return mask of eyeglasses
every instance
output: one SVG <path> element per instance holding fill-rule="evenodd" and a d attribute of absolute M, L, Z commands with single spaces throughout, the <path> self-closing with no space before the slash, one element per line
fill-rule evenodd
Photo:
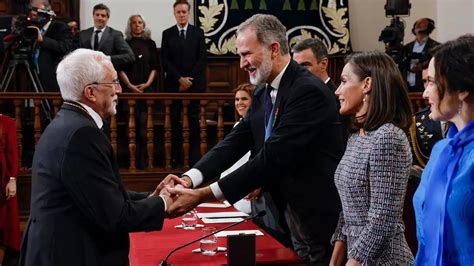
<path fill-rule="evenodd" d="M 86 85 L 85 86 L 85 87 L 93 85 L 108 85 L 117 86 L 121 87 L 121 85 L 119 81 L 117 80 L 112 81 L 114 82 L 96 82 L 90 83 Z"/>
<path fill-rule="evenodd" d="M 100 82 L 94 82 L 86 85 L 86 86 L 93 85 L 115 85 L 120 86 L 120 82 L 118 81 L 114 81 L 112 82 L 108 82 L 104 83 Z"/>

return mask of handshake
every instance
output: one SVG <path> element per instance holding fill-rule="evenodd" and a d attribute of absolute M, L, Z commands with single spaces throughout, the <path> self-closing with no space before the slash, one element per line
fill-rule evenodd
<path fill-rule="evenodd" d="M 156 188 L 154 192 L 149 197 L 156 197 L 161 196 L 165 200 L 167 208 L 166 213 L 167 213 L 167 217 L 172 218 L 180 216 L 185 213 L 194 208 L 200 203 L 215 200 L 215 198 L 209 186 L 197 189 L 192 189 L 192 181 L 187 175 L 182 178 L 175 175 L 169 174 Z"/>

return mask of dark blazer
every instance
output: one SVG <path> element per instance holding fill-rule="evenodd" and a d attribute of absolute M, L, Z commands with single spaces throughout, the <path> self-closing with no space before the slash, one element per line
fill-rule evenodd
<path fill-rule="evenodd" d="M 416 54 L 412 53 L 415 41 L 410 42 L 405 46 L 406 60 L 406 65 L 405 63 L 406 70 L 404 74 L 405 76 L 407 71 L 410 71 L 410 63 L 411 59 L 415 57 L 419 59 L 420 63 L 420 66 L 425 62 L 429 61 L 432 57 L 431 50 L 440 44 L 436 41 L 430 38 L 428 38 L 425 46 L 423 50 L 420 54 Z M 416 78 L 415 86 L 413 87 L 408 86 L 409 92 L 416 92 L 414 91 L 422 92 L 424 89 L 422 78 L 422 70 L 415 72 Z"/>
<path fill-rule="evenodd" d="M 231 165 L 250 149 L 254 157 L 241 167 L 218 181 L 226 199 L 232 203 L 242 198 L 248 193 L 261 186 L 267 186 L 278 206 L 292 210 L 288 213 L 296 215 L 295 220 L 300 222 L 301 226 L 307 227 L 323 243 L 327 244 L 337 224 L 338 213 L 341 209 L 339 198 L 334 183 L 334 172 L 343 153 L 340 126 L 336 104 L 333 94 L 323 82 L 297 63 L 291 60 L 282 78 L 277 95 L 281 99 L 277 109 L 272 136 L 264 143 L 264 86 L 260 86 L 255 92 L 252 104 L 247 115 L 226 137 L 203 157 L 194 167 L 201 171 L 205 179 L 213 178 Z"/>
<path fill-rule="evenodd" d="M 122 32 L 116 30 L 108 26 L 107 26 L 101 37 L 98 50 L 111 57 L 112 63 L 115 69 L 124 64 L 135 61 L 134 53 L 124 39 Z M 92 27 L 85 30 L 79 31 L 79 37 L 80 47 L 83 48 L 92 49 L 92 44 L 91 44 L 94 32 L 94 28 Z"/>
<path fill-rule="evenodd" d="M 206 90 L 206 74 L 207 54 L 204 39 L 204 32 L 200 29 L 188 23 L 185 40 L 179 37 L 179 32 L 177 26 L 175 25 L 163 31 L 161 49 L 161 61 L 165 74 L 165 91 L 170 92 L 179 92 L 179 83 L 178 81 L 180 77 L 193 77 L 193 85 L 189 90 L 189 92 L 202 92 Z"/>
<path fill-rule="evenodd" d="M 59 92 L 59 88 L 56 77 L 56 69 L 58 64 L 66 54 L 73 50 L 73 47 L 71 35 L 69 27 L 64 22 L 58 21 L 52 21 L 46 32 L 43 34 L 43 43 L 38 43 L 39 47 L 38 65 L 40 81 L 44 90 L 50 92 Z"/>
<path fill-rule="evenodd" d="M 164 201 L 159 197 L 147 197 L 149 193 L 126 192 L 122 184 L 115 156 L 108 138 L 85 112 L 75 107 L 64 105 L 44 132 L 38 144 L 33 158 L 32 173 L 31 210 L 27 228 L 24 234 L 21 253 L 20 265 L 78 265 L 126 265 L 129 248 L 129 232 L 156 230 L 162 229 L 164 215 Z"/>

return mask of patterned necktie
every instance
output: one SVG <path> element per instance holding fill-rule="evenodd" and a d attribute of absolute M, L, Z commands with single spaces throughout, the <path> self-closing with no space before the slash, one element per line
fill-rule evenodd
<path fill-rule="evenodd" d="M 99 34 L 101 31 L 102 30 L 97 30 L 95 31 L 94 40 L 94 45 L 93 49 L 97 51 L 99 46 Z"/>
<path fill-rule="evenodd" d="M 185 31 L 186 30 L 182 29 L 180 31 L 180 37 L 181 39 L 185 39 Z"/>
<path fill-rule="evenodd" d="M 268 119 L 269 121 L 272 112 L 273 106 L 271 95 L 271 90 L 272 92 L 274 88 L 269 85 L 267 85 L 267 87 L 265 91 L 264 108 L 265 106 L 265 124 L 268 124 Z"/>
<path fill-rule="evenodd" d="M 265 121 L 265 134 L 264 138 L 265 142 L 272 134 L 273 120 L 272 110 L 273 112 L 273 105 L 271 95 L 270 95 L 274 88 L 269 85 L 267 85 L 264 98 Z"/>

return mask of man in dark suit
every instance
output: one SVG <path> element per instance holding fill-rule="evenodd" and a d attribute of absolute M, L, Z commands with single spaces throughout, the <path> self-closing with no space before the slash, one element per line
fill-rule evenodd
<path fill-rule="evenodd" d="M 261 186 L 269 190 L 282 215 L 288 224 L 292 237 L 302 244 L 296 252 L 303 258 L 313 264 L 328 265 L 332 249 L 329 242 L 336 225 L 341 208 L 339 199 L 333 180 L 335 170 L 343 152 L 343 148 L 337 109 L 333 94 L 327 86 L 303 67 L 291 60 L 285 28 L 277 18 L 271 15 L 257 14 L 244 22 L 238 27 L 236 43 L 241 68 L 248 72 L 252 83 L 259 85 L 254 95 L 252 104 L 247 115 L 224 139 L 211 150 L 189 171 L 185 173 L 182 179 L 187 183 L 186 187 L 197 187 L 204 181 L 208 181 L 230 166 L 250 149 L 252 157 L 247 163 L 222 179 L 208 186 L 196 190 L 167 186 L 170 193 L 177 196 L 176 201 L 170 206 L 169 211 L 173 215 L 185 212 L 201 202 L 219 199 L 227 199 L 231 204 L 242 198 L 248 193 Z M 178 182 L 178 176 L 168 175 L 166 182 Z"/>
<path fill-rule="evenodd" d="M 435 23 L 432 19 L 426 18 L 421 18 L 414 23 L 412 30 L 412 32 L 415 36 L 415 40 L 409 43 L 405 47 L 406 61 L 405 68 L 406 66 L 407 83 L 409 92 L 422 92 L 424 88 L 422 80 L 422 67 L 423 63 L 427 62 L 431 59 L 431 55 L 430 51 L 435 47 L 439 45 L 439 43 L 429 37 L 432 32 L 435 28 Z"/>
<path fill-rule="evenodd" d="M 39 15 L 40 16 L 50 16 L 41 27 L 31 26 L 37 29 L 38 33 L 36 41 L 36 48 L 34 49 L 33 58 L 34 62 L 37 66 L 36 70 L 39 71 L 39 78 L 44 91 L 51 92 L 59 92 L 59 87 L 56 78 L 56 67 L 65 54 L 69 53 L 73 48 L 70 30 L 65 23 L 52 19 L 52 15 Z M 30 3 L 31 10 L 29 16 L 32 20 L 38 20 L 38 11 L 44 14 L 54 14 L 51 10 L 49 2 L 45 0 L 32 0 Z"/>
<path fill-rule="evenodd" d="M 207 57 L 203 31 L 193 25 L 189 24 L 190 4 L 185 0 L 178 0 L 173 4 L 174 14 L 177 24 L 165 30 L 162 35 L 161 54 L 161 60 L 165 75 L 165 92 L 196 93 L 206 91 L 206 69 Z M 171 108 L 172 148 L 172 153 L 173 167 L 182 163 L 181 158 L 183 157 L 181 113 L 182 105 L 181 101 L 173 101 Z M 190 152 L 184 156 L 189 156 L 190 165 L 192 165 L 200 159 L 199 136 L 200 132 L 199 127 L 199 101 L 191 101 L 188 110 L 190 137 Z"/>
<path fill-rule="evenodd" d="M 101 51 L 108 56 L 110 56 L 110 59 L 115 68 L 119 67 L 135 60 L 134 53 L 124 39 L 122 32 L 116 30 L 108 26 L 107 23 L 110 16 L 110 10 L 105 4 L 98 4 L 94 6 L 93 11 L 94 26 L 79 32 L 79 39 L 80 47 L 90 49 Z"/>
<path fill-rule="evenodd" d="M 293 54 L 292 58 L 299 64 L 305 67 L 312 73 L 319 78 L 334 92 L 337 88 L 334 83 L 329 76 L 327 72 L 328 60 L 328 54 L 326 46 L 320 41 L 316 39 L 312 38 L 308 38 L 303 40 L 299 42 L 294 46 L 292 50 Z"/>
<path fill-rule="evenodd" d="M 337 87 L 329 76 L 327 72 L 328 60 L 328 52 L 326 46 L 320 41 L 316 39 L 312 38 L 308 38 L 303 40 L 299 42 L 294 46 L 292 50 L 293 54 L 293 60 L 299 64 L 305 67 L 312 73 L 316 76 L 320 78 L 329 88 L 333 92 L 336 103 L 339 111 L 340 107 L 340 103 L 338 98 L 335 94 Z M 344 116 L 340 115 L 340 121 L 342 124 L 342 135 L 345 147 L 349 136 L 350 118 L 349 116 Z"/>
<path fill-rule="evenodd" d="M 121 91 L 116 72 L 108 58 L 103 53 L 86 49 L 77 49 L 64 58 L 58 65 L 57 76 L 64 103 L 57 115 L 44 132 L 36 148 L 32 168 L 31 212 L 22 243 L 20 265 L 58 266 L 65 265 L 128 265 L 129 232 L 158 230 L 162 228 L 166 208 L 172 201 L 167 195 L 159 194 L 160 186 L 152 193 L 126 192 L 123 187 L 112 145 L 102 130 L 103 120 L 116 113 L 117 96 Z"/>

